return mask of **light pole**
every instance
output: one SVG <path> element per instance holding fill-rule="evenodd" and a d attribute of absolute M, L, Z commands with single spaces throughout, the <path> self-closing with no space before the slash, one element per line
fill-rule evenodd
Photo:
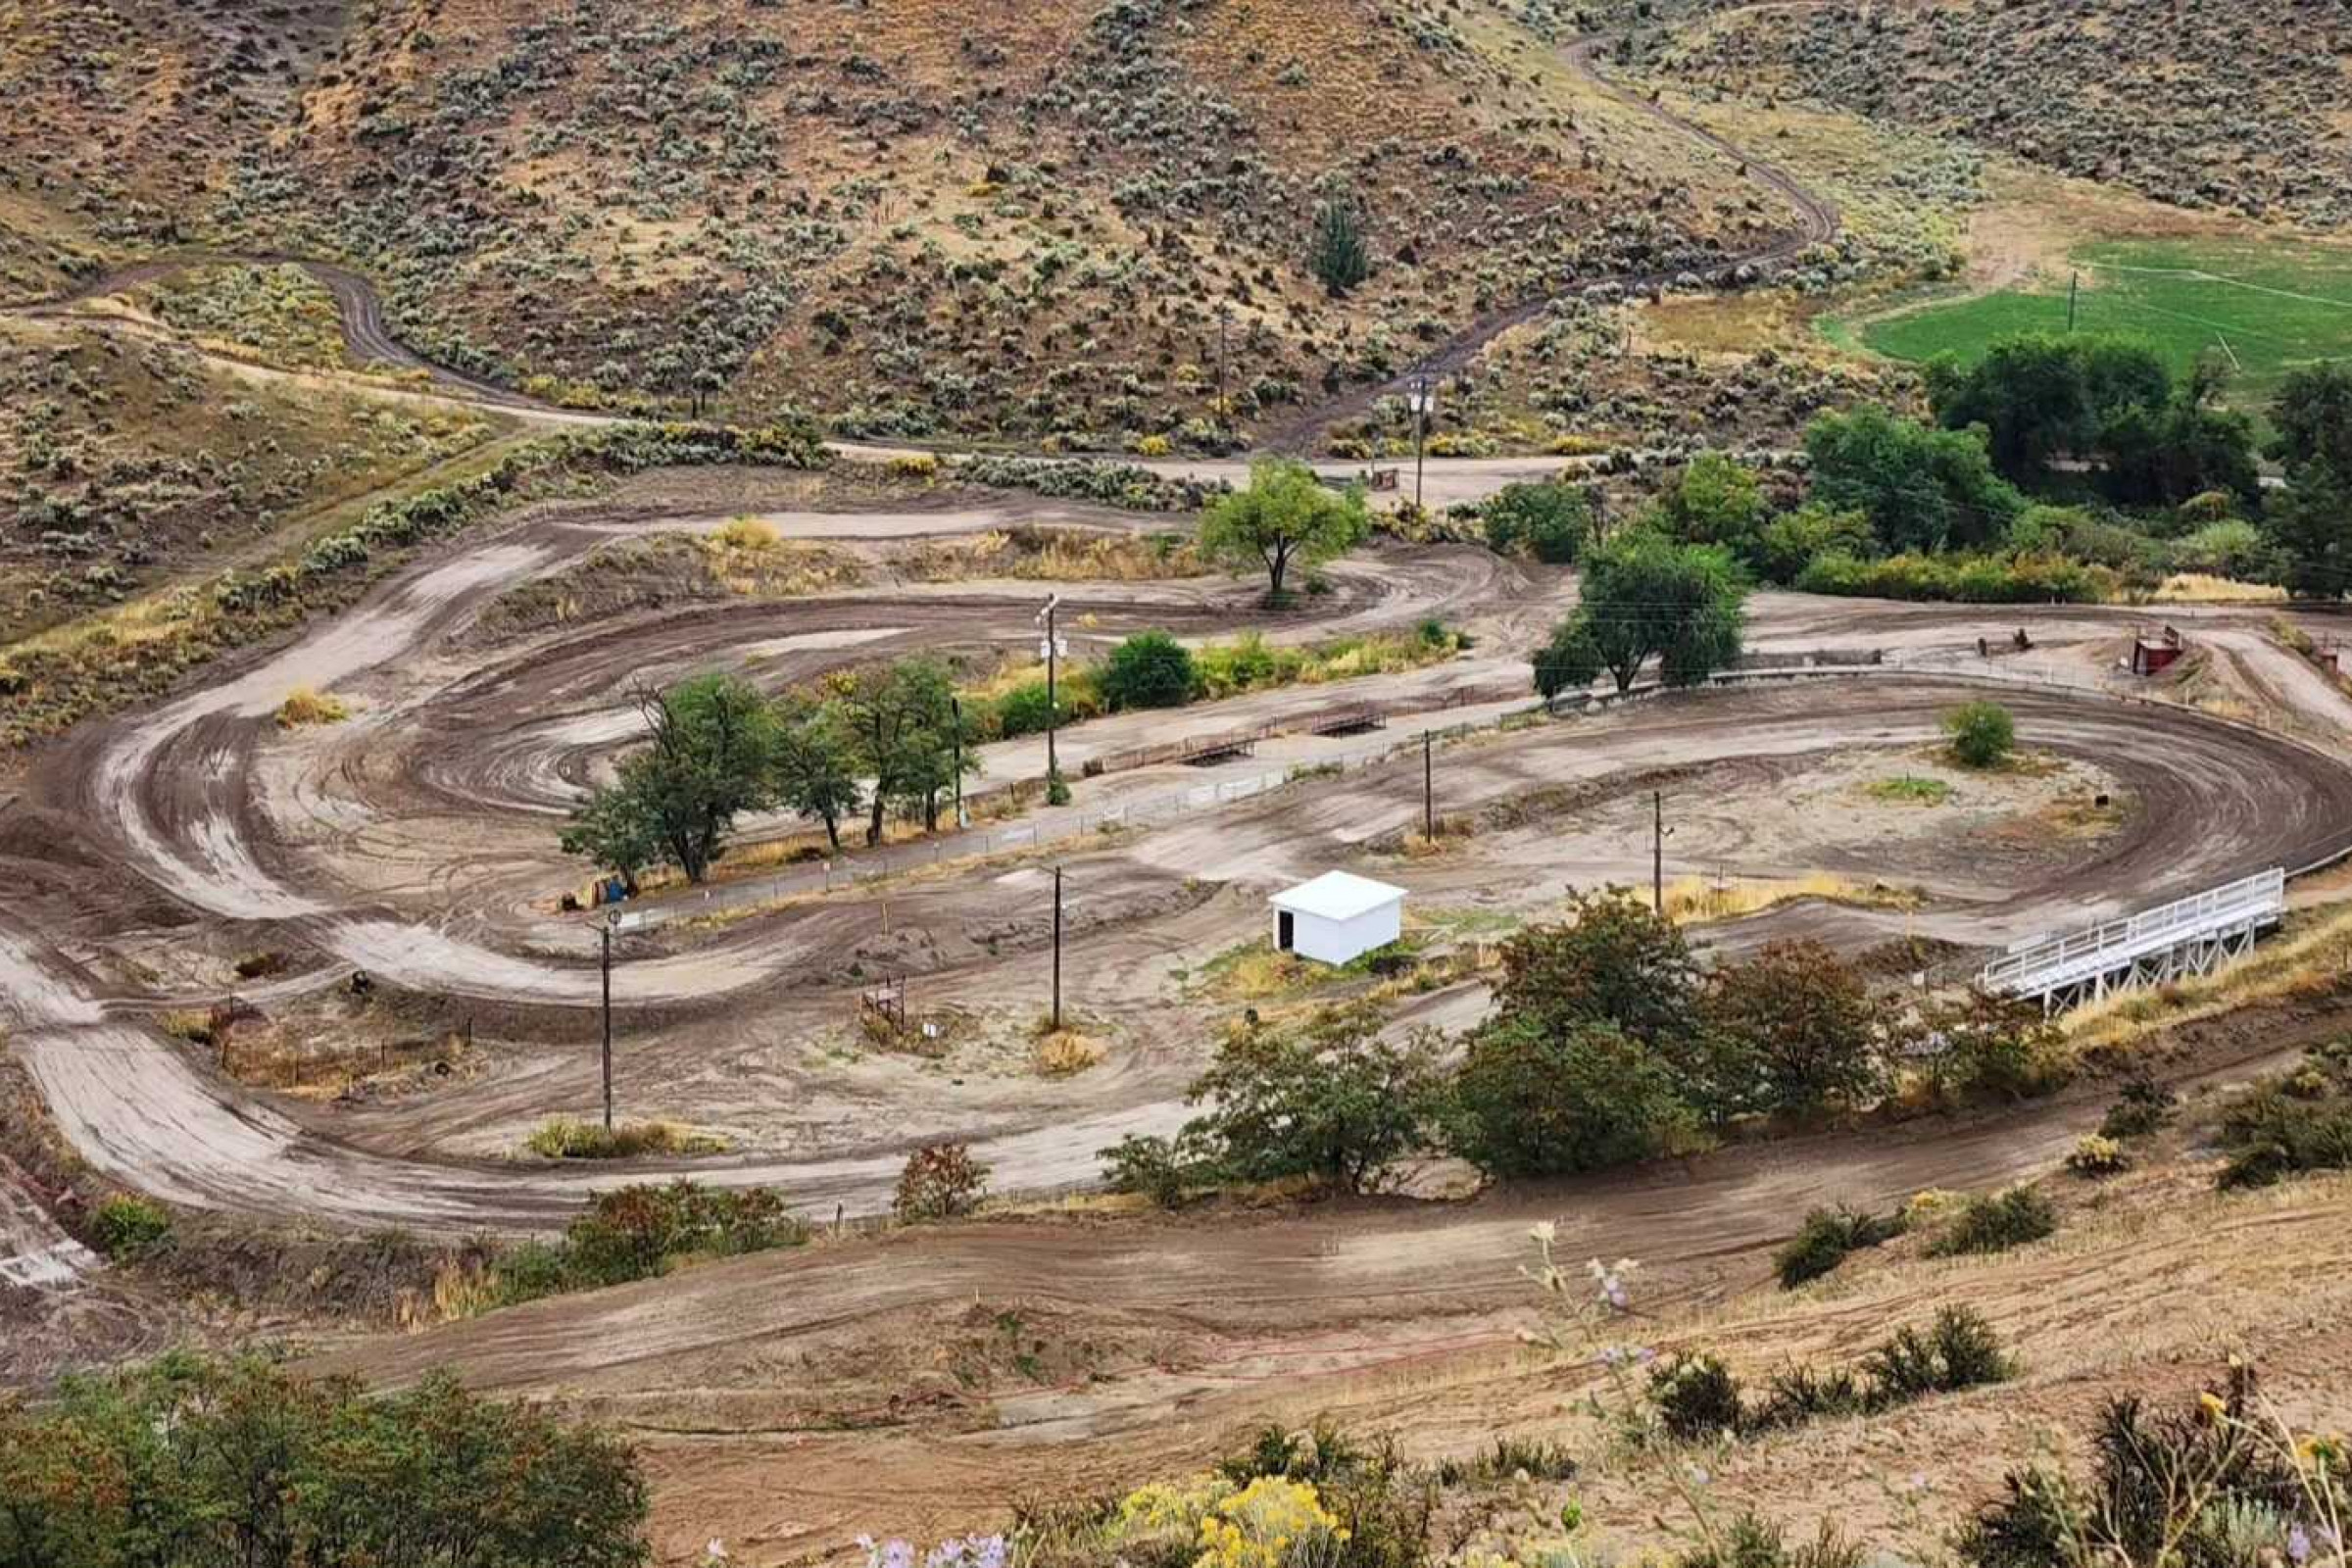
<path fill-rule="evenodd" d="M 1063 923 L 1062 901 L 1062 868 L 1057 864 L 1054 869 L 1052 1028 L 1053 1033 L 1059 1033 L 1062 1026 L 1061 956 Z"/>
<path fill-rule="evenodd" d="M 607 918 L 601 929 L 602 1041 L 602 1061 L 604 1127 L 609 1134 L 612 1131 L 614 1118 L 613 1090 L 612 997 L 612 937 L 620 922 L 620 910 L 614 909 L 608 912 Z"/>
<path fill-rule="evenodd" d="M 959 697 L 951 694 L 954 758 L 954 781 L 956 825 L 959 831 L 968 827 L 961 782 L 961 735 L 963 716 Z"/>
<path fill-rule="evenodd" d="M 1052 594 L 1036 619 L 1043 624 L 1046 632 L 1039 649 L 1048 665 L 1049 723 L 1048 732 L 1048 803 L 1054 805 L 1065 804 L 1067 798 L 1066 788 L 1062 783 L 1057 764 L 1057 660 L 1065 648 L 1056 631 L 1059 595 Z"/>
<path fill-rule="evenodd" d="M 1416 470 L 1415 499 L 1416 514 L 1423 510 L 1423 489 L 1425 438 L 1431 403 L 1428 376 L 1417 377 L 1411 402 L 1414 418 Z"/>

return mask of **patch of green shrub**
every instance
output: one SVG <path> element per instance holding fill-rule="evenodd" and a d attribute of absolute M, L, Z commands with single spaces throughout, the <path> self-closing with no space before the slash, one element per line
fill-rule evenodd
<path fill-rule="evenodd" d="M 1192 700 L 1200 683 L 1191 653 L 1171 636 L 1163 631 L 1149 631 L 1129 637 L 1116 646 L 1096 674 L 1096 684 L 1106 707 L 1112 711 L 1181 707 Z"/>
<path fill-rule="evenodd" d="M 1851 1251 L 1876 1247 L 1902 1234 L 1906 1224 L 1900 1211 L 1885 1216 L 1875 1215 L 1840 1206 L 1836 1208 L 1818 1207 L 1808 1212 L 1796 1236 L 1775 1255 L 1776 1270 L 1782 1289 L 1791 1289 L 1832 1272 Z"/>
<path fill-rule="evenodd" d="M 1485 502 L 1479 512 L 1487 545 L 1500 554 L 1524 553 L 1544 564 L 1572 564 L 1592 531 L 1595 519 L 1592 502 L 1582 488 L 1558 480 L 1507 484 Z"/>
<path fill-rule="evenodd" d="M 2253 1369 L 2237 1364 L 2223 1384 L 2179 1412 L 2151 1416 L 2136 1396 L 2108 1402 L 2089 1447 L 2094 1469 L 2086 1483 L 2046 1461 L 2005 1476 L 2003 1496 L 1980 1509 L 1956 1538 L 1958 1560 L 1972 1568 L 2103 1568 L 2110 1564 L 2182 1563 L 2207 1568 L 2325 1560 L 2320 1551 L 2327 1517 L 2341 1507 L 2342 1471 L 2321 1464 L 2316 1477 L 2296 1467 L 2294 1433 L 2283 1430 L 2260 1399 Z"/>
<path fill-rule="evenodd" d="M 1667 1357 L 1651 1369 L 1646 1393 L 1666 1433 L 1680 1442 L 1694 1442 L 1739 1432 L 1748 1423 L 1738 1381 L 1720 1359 L 1709 1352 L 1700 1351 Z"/>
<path fill-rule="evenodd" d="M 2116 1102 L 2104 1115 L 2098 1129 L 2099 1136 L 2118 1141 L 2150 1136 L 2173 1121 L 2179 1102 L 2173 1091 L 2143 1070 L 2126 1079 Z"/>
<path fill-rule="evenodd" d="M 493 1269 L 489 1293 L 494 1304 L 512 1304 L 545 1296 L 613 1285 L 660 1275 L 688 1257 L 732 1255 L 803 1244 L 807 1227 L 788 1211 L 782 1196 L 767 1188 L 718 1189 L 681 1178 L 668 1184 L 635 1184 L 597 1195 L 567 1226 L 560 1242 L 526 1244 L 502 1255 Z"/>
<path fill-rule="evenodd" d="M 2119 588 L 2114 572 L 2061 557 L 1936 556 L 1900 554 L 1874 561 L 1834 549 L 1813 558 L 1795 577 L 1793 585 L 1798 591 L 1825 595 L 1988 604 L 2102 603 L 2114 598 Z"/>
<path fill-rule="evenodd" d="M 1652 1369 L 1647 1392 L 1661 1428 L 1678 1442 L 1695 1442 L 1795 1428 L 1815 1420 L 1882 1412 L 1922 1398 L 2004 1381 L 2015 1374 L 2015 1364 L 2000 1348 L 1996 1333 L 1983 1316 L 1966 1307 L 1945 1307 L 1925 1331 L 1906 1325 L 1865 1354 L 1859 1374 L 1847 1368 L 1817 1369 L 1797 1362 L 1775 1374 L 1765 1398 L 1747 1401 L 1737 1378 L 1711 1353 L 1696 1350 L 1669 1358 Z"/>
<path fill-rule="evenodd" d="M 528 1403 L 499 1403 L 469 1393 L 444 1371 L 397 1393 L 375 1394 L 350 1378 L 311 1377 L 254 1356 L 220 1362 L 177 1351 L 136 1369 L 68 1377 L 38 1406 L 0 1402 L 0 1561 L 26 1564 L 467 1564 L 505 1568 L 641 1568 L 647 1561 L 648 1488 L 629 1446 L 600 1427 Z"/>
<path fill-rule="evenodd" d="M 1970 1199 L 1950 1224 L 1928 1247 L 1928 1255 L 1941 1257 L 2000 1252 L 2049 1237 L 2057 1227 L 2056 1212 L 2048 1200 L 2033 1188 L 2020 1186 L 1997 1194 Z"/>
<path fill-rule="evenodd" d="M 94 1211 L 90 1227 L 92 1244 L 107 1257 L 120 1261 L 133 1260 L 161 1244 L 171 1233 L 172 1216 L 162 1205 L 135 1194 L 114 1194 L 102 1201 Z"/>
<path fill-rule="evenodd" d="M 2317 1171 L 2352 1169 L 2352 1053 L 2339 1043 L 2313 1053 L 2294 1073 L 2259 1080 L 2226 1109 L 2221 1123 L 2220 1141 L 2229 1157 L 2219 1179 L 2223 1188 L 2247 1188 L 2271 1185 L 2292 1175 Z"/>
<path fill-rule="evenodd" d="M 1862 1547 L 1844 1537 L 1832 1522 L 1822 1521 L 1814 1540 L 1791 1545 L 1784 1529 L 1749 1511 L 1735 1518 L 1718 1544 L 1703 1545 L 1677 1558 L 1675 1568 L 1862 1568 L 1868 1557 Z"/>
<path fill-rule="evenodd" d="M 966 1144 L 950 1142 L 923 1146 L 907 1157 L 893 1196 L 893 1214 L 905 1224 L 962 1217 L 973 1211 L 987 1194 L 988 1167 L 973 1157 Z"/>
<path fill-rule="evenodd" d="M 2009 757 L 2015 748 L 2015 722 L 2008 710 L 1997 704 L 1982 700 L 1966 703 L 1946 713 L 1941 721 L 1953 757 L 1965 766 L 1982 769 L 1996 766 Z"/>

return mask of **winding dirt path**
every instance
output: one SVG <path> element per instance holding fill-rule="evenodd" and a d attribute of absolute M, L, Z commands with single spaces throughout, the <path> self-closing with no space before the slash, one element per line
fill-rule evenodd
<path fill-rule="evenodd" d="M 1618 103 L 1732 161 L 1746 176 L 1789 204 L 1798 226 L 1759 247 L 1725 257 L 1716 270 L 1770 269 L 1793 260 L 1809 247 L 1837 239 L 1840 217 L 1833 204 L 1783 168 L 1757 156 L 1683 115 L 1614 80 L 1598 68 L 1596 57 L 1610 39 L 1592 33 L 1570 41 L 1560 53 L 1571 70 L 1589 85 Z M 1554 301 L 1544 296 L 1483 316 L 1394 377 L 1348 390 L 1298 411 L 1259 436 L 1261 445 L 1277 451 L 1306 451 L 1324 426 L 1364 416 L 1381 398 L 1404 394 L 1421 378 L 1439 379 L 1464 371 L 1499 335 L 1539 318 Z M 1581 282 L 1570 292 L 1580 294 L 1596 285 L 1614 284 L 1633 291 L 1666 286 L 1681 272 L 1676 269 L 1597 274 Z"/>

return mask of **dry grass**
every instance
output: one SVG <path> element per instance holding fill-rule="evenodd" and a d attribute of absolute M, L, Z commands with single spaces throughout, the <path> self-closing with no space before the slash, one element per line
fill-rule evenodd
<path fill-rule="evenodd" d="M 780 536 L 774 525 L 760 518 L 746 515 L 733 518 L 709 536 L 713 545 L 725 550 L 759 552 L 774 549 L 780 542 Z"/>
<path fill-rule="evenodd" d="M 1230 1002 L 1262 1002 L 1288 997 L 1316 987 L 1336 976 L 1340 970 L 1274 950 L 1270 943 L 1262 940 L 1232 949 L 1212 959 L 1200 970 L 1206 992 L 1215 998 Z"/>
<path fill-rule="evenodd" d="M 911 580 L 937 582 L 999 578 L 1066 581 L 1149 581 L 1200 575 L 1203 568 L 1192 539 L 1172 534 L 1148 535 L 1024 525 L 956 538 L 927 541 L 897 552 L 893 564 Z"/>
<path fill-rule="evenodd" d="M 2071 1011 L 2064 1020 L 2069 1037 L 2080 1049 L 2128 1045 L 2155 1033 L 2258 1003 L 2328 996 L 2338 990 L 2352 974 L 2352 906 L 2340 906 L 2308 914 L 2290 914 L 2283 934 L 2256 948 L 2251 955 L 2208 976 L 2196 977 L 2151 989 L 2120 993 Z"/>
<path fill-rule="evenodd" d="M 1058 1078 L 1073 1076 L 1100 1064 L 1107 1054 L 1106 1046 L 1100 1039 L 1070 1028 L 1045 1033 L 1036 1043 L 1034 1058 L 1038 1072 L 1044 1077 Z"/>
<path fill-rule="evenodd" d="M 1664 891 L 1668 917 L 1678 923 L 1733 918 L 1755 913 L 1783 903 L 1808 898 L 1870 907 L 1906 908 L 1918 905 L 1918 895 L 1879 883 L 1862 883 L 1821 872 L 1790 879 L 1714 879 L 1688 876 L 1668 883 Z"/>
<path fill-rule="evenodd" d="M 2283 588 L 2274 585 L 2252 583 L 2201 573 L 2176 573 L 2166 579 L 2151 596 L 2152 603 L 2255 604 L 2285 602 L 2288 596 Z"/>
<path fill-rule="evenodd" d="M 618 1159 L 652 1155 L 686 1155 L 723 1152 L 727 1147 L 725 1140 L 693 1132 L 675 1123 L 663 1121 L 621 1123 L 610 1129 L 597 1123 L 557 1116 L 539 1125 L 525 1142 L 529 1152 L 542 1157 L 568 1159 Z"/>
<path fill-rule="evenodd" d="M 341 699 L 308 686 L 300 686 L 289 693 L 278 709 L 276 721 L 280 728 L 289 729 L 313 725 L 328 725 L 342 722 L 349 717 L 349 708 Z"/>

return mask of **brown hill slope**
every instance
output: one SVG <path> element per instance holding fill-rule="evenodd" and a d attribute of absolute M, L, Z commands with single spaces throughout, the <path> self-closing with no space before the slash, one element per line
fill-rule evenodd
<path fill-rule="evenodd" d="M 238 172 L 220 215 L 253 237 L 297 233 L 382 275 L 396 324 L 440 358 L 581 397 L 730 386 L 739 405 L 795 396 L 865 433 L 1118 436 L 1214 419 L 1220 358 L 1237 423 L 1325 382 L 1397 366 L 1482 310 L 1609 270 L 1706 269 L 1791 217 L 1754 205 L 1728 160 L 1700 157 L 1618 107 L 1537 89 L 1494 45 L 1399 0 L 722 0 L 655 11 L 611 0 L 576 0 L 560 13 L 516 0 L 405 0 L 379 7 L 344 40 L 348 74 L 309 92 L 299 129 Z M 1331 299 L 1305 265 L 1318 207 L 1333 199 L 1361 206 L 1375 265 L 1371 280 L 1346 300 Z"/>
<path fill-rule="evenodd" d="M 1675 15 L 1644 30 L 1642 54 L 1673 77 L 1756 92 L 1813 97 L 1870 116 L 1967 137 L 2064 172 L 2127 186 L 2168 203 L 2324 227 L 2352 222 L 2352 123 L 2344 116 L 2352 15 L 2328 0 L 1914 0 L 1868 5 L 1836 3 L 1672 6 Z M 1720 12 L 1712 25 L 1693 25 L 1688 12 Z"/>

